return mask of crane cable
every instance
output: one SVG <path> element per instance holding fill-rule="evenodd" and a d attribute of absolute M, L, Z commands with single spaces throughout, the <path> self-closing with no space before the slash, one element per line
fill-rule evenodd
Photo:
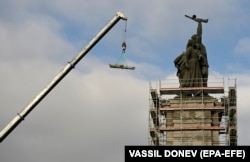
<path fill-rule="evenodd" d="M 117 65 L 121 59 L 121 58 L 125 58 L 126 64 L 127 67 L 127 61 L 125 57 L 126 47 L 127 47 L 126 42 L 127 27 L 127 20 L 125 20 L 124 23 L 124 30 L 122 38 L 122 42 L 123 42 L 121 46 L 122 48 L 122 52 L 116 63 Z"/>

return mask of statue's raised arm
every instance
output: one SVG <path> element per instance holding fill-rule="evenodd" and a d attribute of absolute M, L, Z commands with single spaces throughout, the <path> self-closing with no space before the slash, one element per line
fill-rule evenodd
<path fill-rule="evenodd" d="M 197 32 L 197 34 L 200 38 L 200 42 L 201 44 L 202 34 L 202 22 L 205 23 L 209 22 L 208 21 L 208 19 L 199 18 L 198 19 L 196 15 L 191 16 L 193 17 L 186 15 L 184 16 L 198 23 Z"/>

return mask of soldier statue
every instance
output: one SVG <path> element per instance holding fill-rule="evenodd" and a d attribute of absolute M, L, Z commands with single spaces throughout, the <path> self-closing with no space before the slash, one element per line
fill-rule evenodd
<path fill-rule="evenodd" d="M 207 87 L 208 74 L 208 70 L 209 66 L 208 62 L 206 49 L 202 42 L 202 23 L 207 23 L 209 19 L 205 19 L 197 18 L 196 15 L 191 16 L 185 15 L 185 17 L 189 18 L 194 21 L 198 23 L 197 32 L 196 34 L 192 35 L 190 39 L 188 41 L 186 46 L 186 50 L 183 53 L 176 57 L 174 61 L 175 66 L 177 69 L 177 75 L 179 79 L 180 87 Z"/>

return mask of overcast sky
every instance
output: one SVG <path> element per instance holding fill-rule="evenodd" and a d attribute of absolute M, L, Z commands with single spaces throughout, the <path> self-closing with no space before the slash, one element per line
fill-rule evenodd
<path fill-rule="evenodd" d="M 122 21 L 118 22 L 105 36 L 77 65 L 0 145 L 0 159 L 4 162 L 25 162 L 29 161 L 44 162 L 60 162 L 101 161 L 105 162 L 118 161 L 124 161 L 124 145 L 148 145 L 149 82 L 154 82 L 171 78 L 177 79 L 173 61 L 185 48 L 187 40 L 196 32 L 197 23 L 184 17 L 185 14 L 191 15 L 195 14 L 199 17 L 209 19 L 208 23 L 203 24 L 203 43 L 206 47 L 210 66 L 209 73 L 209 78 L 218 77 L 228 83 L 228 79 L 236 79 L 237 88 L 238 118 L 238 145 L 250 145 L 249 135 L 250 109 L 248 105 L 250 86 L 250 0 L 209 0 L 205 1 L 195 0 L 156 0 L 152 1 L 138 0 L 33 0 L 0 0 L 0 61 L 1 87 L 0 130 L 5 127 L 12 118 L 32 101 L 37 94 L 47 85 L 61 69 L 81 51 L 84 47 L 115 15 L 118 10 L 128 17 L 126 36 L 124 32 L 126 24 Z M 127 47 L 126 56 L 123 61 L 137 68 L 134 71 L 130 70 L 110 69 L 108 64 L 116 63 L 121 53 L 121 43 L 126 38 Z"/>

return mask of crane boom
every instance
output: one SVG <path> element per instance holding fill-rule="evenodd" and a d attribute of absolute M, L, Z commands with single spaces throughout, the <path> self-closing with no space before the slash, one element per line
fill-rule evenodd
<path fill-rule="evenodd" d="M 0 143 L 17 127 L 32 110 L 41 102 L 43 98 L 45 98 L 48 93 L 67 75 L 76 65 L 102 38 L 119 20 L 127 20 L 127 16 L 126 18 L 122 13 L 118 11 L 116 14 L 100 32 L 80 51 L 78 55 L 71 60 L 52 80 L 32 101 L 19 113 L 10 121 L 0 133 Z"/>

